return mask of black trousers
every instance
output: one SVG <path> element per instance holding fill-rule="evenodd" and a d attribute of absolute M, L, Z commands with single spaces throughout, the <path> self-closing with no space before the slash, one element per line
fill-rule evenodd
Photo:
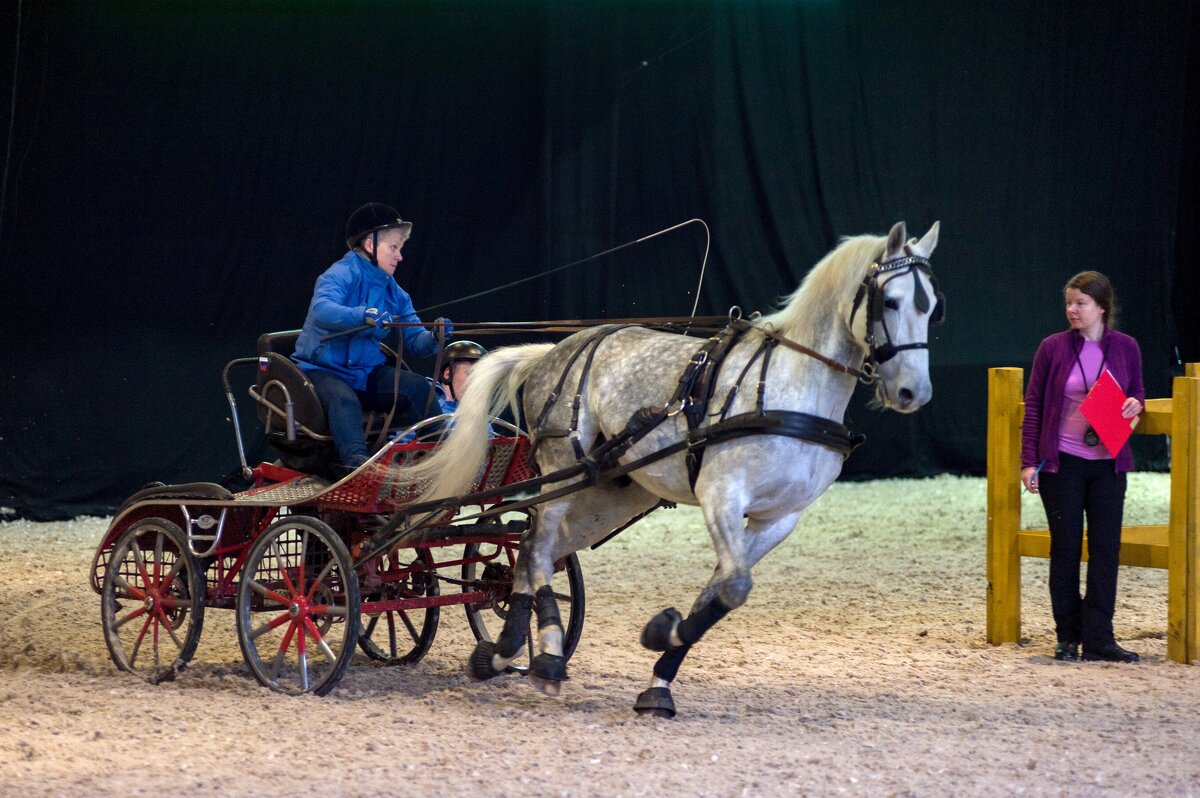
<path fill-rule="evenodd" d="M 397 370 L 388 366 L 378 366 L 369 374 L 366 391 L 357 391 L 332 372 L 321 370 L 307 371 L 307 376 L 313 384 L 324 409 L 335 446 L 344 465 L 353 467 L 368 457 L 368 448 L 363 429 L 363 410 L 388 411 L 396 401 L 397 418 L 401 424 L 411 424 L 423 419 L 431 387 L 431 381 L 412 372 L 401 370 L 399 374 L 399 392 L 394 392 Z M 439 412 L 439 406 L 435 398 L 431 403 L 431 413 L 435 415 Z"/>
<path fill-rule="evenodd" d="M 1102 647 L 1112 642 L 1121 529 L 1127 480 L 1124 472 L 1115 472 L 1113 459 L 1088 460 L 1060 452 L 1059 472 L 1055 473 L 1042 472 L 1039 476 L 1039 491 L 1047 517 L 1051 537 L 1049 586 L 1058 642 L 1081 642 L 1085 649 Z M 1088 563 L 1085 595 L 1080 597 L 1079 572 L 1085 516 L 1088 535 Z"/>

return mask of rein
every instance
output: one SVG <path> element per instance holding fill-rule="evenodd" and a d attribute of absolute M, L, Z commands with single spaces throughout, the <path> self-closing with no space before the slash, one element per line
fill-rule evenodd
<path fill-rule="evenodd" d="M 737 321 L 753 329 L 757 329 L 766 337 L 788 348 L 813 358 L 834 370 L 854 377 L 865 385 L 871 384 L 875 378 L 874 370 L 865 367 L 861 369 L 854 369 L 790 339 L 768 327 L 756 327 L 739 319 Z"/>

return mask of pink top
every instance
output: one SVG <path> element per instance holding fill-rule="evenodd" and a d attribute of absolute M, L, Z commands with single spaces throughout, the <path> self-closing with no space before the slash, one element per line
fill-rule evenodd
<path fill-rule="evenodd" d="M 1089 446 L 1083 441 L 1089 425 L 1079 408 L 1100 373 L 1104 355 L 1100 342 L 1084 340 L 1078 363 L 1073 363 L 1066 380 L 1063 391 L 1062 415 L 1059 427 L 1058 450 L 1081 458 L 1093 460 L 1106 459 L 1111 456 L 1103 445 Z M 1080 372 L 1080 363 L 1084 373 Z"/>

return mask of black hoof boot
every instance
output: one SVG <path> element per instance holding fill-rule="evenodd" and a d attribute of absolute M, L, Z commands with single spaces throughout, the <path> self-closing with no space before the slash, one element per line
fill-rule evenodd
<path fill-rule="evenodd" d="M 559 682 L 568 680 L 565 657 L 542 653 L 533 658 L 530 668 L 530 674 L 546 681 Z"/>
<path fill-rule="evenodd" d="M 652 687 L 642 692 L 638 697 L 634 707 L 636 713 L 642 717 L 672 718 L 676 717 L 676 710 L 671 695 L 670 689 L 666 687 Z"/>
<path fill-rule="evenodd" d="M 651 651 L 666 651 L 673 647 L 671 640 L 671 634 L 682 620 L 682 615 L 673 608 L 667 608 L 651 619 L 643 629 L 640 639 L 643 646 Z"/>
<path fill-rule="evenodd" d="M 528 675 L 531 683 L 544 694 L 551 697 L 557 697 L 561 694 L 562 683 L 568 679 L 566 668 L 566 661 L 564 657 L 541 653 L 534 657 L 531 663 Z"/>
<path fill-rule="evenodd" d="M 496 648 L 494 643 L 487 641 L 479 641 L 468 660 L 468 674 L 474 681 L 482 681 L 490 679 L 500 674 L 493 666 L 493 658 Z"/>

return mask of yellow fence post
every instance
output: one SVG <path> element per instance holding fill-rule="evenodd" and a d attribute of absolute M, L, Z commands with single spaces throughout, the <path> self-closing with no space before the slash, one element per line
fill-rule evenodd
<path fill-rule="evenodd" d="M 1023 370 L 1019 368 L 993 368 L 989 370 L 988 393 L 987 478 L 987 641 L 992 644 L 1020 641 L 1020 591 L 1021 566 L 1016 534 L 1020 525 L 1020 431 L 1022 406 Z"/>
<path fill-rule="evenodd" d="M 1198 542 L 1198 521 L 1200 517 L 1200 410 L 1200 381 L 1197 376 L 1196 364 L 1189 364 L 1186 377 L 1178 377 L 1173 381 L 1170 515 L 1169 530 L 1168 605 L 1168 657 L 1175 662 L 1190 663 L 1200 658 L 1200 584 L 1200 546 Z"/>

